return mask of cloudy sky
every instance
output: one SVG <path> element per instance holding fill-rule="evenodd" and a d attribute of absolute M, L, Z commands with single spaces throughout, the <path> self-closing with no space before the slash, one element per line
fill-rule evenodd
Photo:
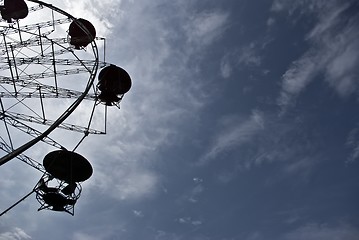
<path fill-rule="evenodd" d="M 83 183 L 83 193 L 75 207 L 75 215 L 48 211 L 36 212 L 39 206 L 33 195 L 0 219 L 0 240 L 46 239 L 59 240 L 123 239 L 131 240 L 359 240 L 359 40 L 359 2 L 355 0 L 221 0 L 87 0 L 67 1 L 51 0 L 51 4 L 58 6 L 75 16 L 88 19 L 95 25 L 98 35 L 106 38 L 106 60 L 125 68 L 132 77 L 133 87 L 121 103 L 121 109 L 110 109 L 106 136 L 92 136 L 77 150 L 93 164 L 94 172 L 93 177 Z M 0 168 L 0 208 L 4 209 L 20 198 L 33 188 L 42 174 L 15 159 Z"/>

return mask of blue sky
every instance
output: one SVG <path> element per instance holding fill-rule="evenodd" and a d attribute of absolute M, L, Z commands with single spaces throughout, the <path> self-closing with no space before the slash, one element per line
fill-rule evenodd
<path fill-rule="evenodd" d="M 354 0 L 269 0 L 265 1 L 227 0 L 171 0 L 102 0 L 54 1 L 50 2 L 77 17 L 88 18 L 95 26 L 99 35 L 106 37 L 107 60 L 125 68 L 132 77 L 133 86 L 122 102 L 120 110 L 110 109 L 106 136 L 91 136 L 79 150 L 94 166 L 94 176 L 83 184 L 83 194 L 76 206 L 75 216 L 49 211 L 37 212 L 38 204 L 33 196 L 4 216 L 0 222 L 0 239 L 54 239 L 89 240 L 93 239 L 162 240 L 359 240 L 359 119 L 358 108 L 359 86 L 359 3 Z M 5 208 L 32 189 L 41 175 L 24 164 L 11 161 L 1 167 L 1 208 Z"/>

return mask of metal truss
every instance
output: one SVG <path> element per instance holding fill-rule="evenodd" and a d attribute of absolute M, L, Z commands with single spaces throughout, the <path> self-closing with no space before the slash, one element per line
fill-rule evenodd
<path fill-rule="evenodd" d="M 19 58 L 9 59 L 6 57 L 0 57 L 0 63 L 2 62 L 3 63 L 16 64 L 16 66 L 19 66 L 25 64 L 41 64 L 45 65 L 49 64 L 53 65 L 54 64 L 61 65 L 82 66 L 91 66 L 94 64 L 94 60 L 88 60 L 68 59 L 58 59 L 39 57 Z M 100 67 L 108 65 L 109 64 L 102 62 L 104 63 L 100 63 Z M 3 67 L 5 66 L 1 66 L 0 69 L 7 69 Z"/>
<path fill-rule="evenodd" d="M 49 39 L 44 36 L 40 37 L 37 36 L 32 39 L 30 39 L 22 41 L 12 41 L 11 43 L 11 47 L 15 49 L 18 48 L 28 47 L 37 46 L 43 46 L 50 45 L 54 43 L 60 44 L 64 44 L 68 43 L 68 39 L 66 38 L 59 38 Z M 0 44 L 1 49 L 6 47 L 6 42 Z"/>
<path fill-rule="evenodd" d="M 4 113 L 1 113 L 0 118 L 1 119 L 8 124 L 18 129 L 35 138 L 39 137 L 39 136 L 43 133 L 39 131 L 22 122 L 21 123 L 18 119 L 11 117 L 11 116 Z M 41 139 L 42 143 L 43 142 L 60 149 L 67 149 L 64 147 L 59 143 L 51 138 L 47 136 L 46 136 Z"/>
<path fill-rule="evenodd" d="M 24 121 L 38 124 L 51 126 L 54 122 L 53 120 L 45 119 L 40 117 L 36 117 L 28 115 L 18 113 L 14 113 L 6 111 L 6 116 L 8 116 L 12 118 L 20 121 Z M 89 128 L 77 125 L 65 123 L 61 123 L 58 127 L 59 128 L 71 131 L 82 132 L 80 133 L 91 134 L 105 134 L 105 132 L 93 129 L 89 129 Z"/>
<path fill-rule="evenodd" d="M 56 87 L 51 85 L 42 84 L 30 81 L 23 81 L 25 80 L 16 82 L 16 86 L 29 89 L 33 89 L 33 92 L 9 92 L 11 91 L 0 92 L 0 96 L 4 98 L 42 98 L 77 98 L 82 95 L 82 92 L 63 88 Z M 13 80 L 8 77 L 0 78 L 0 84 L 6 84 L 13 85 Z M 97 100 L 96 94 L 87 94 L 83 99 L 92 100 Z"/>
<path fill-rule="evenodd" d="M 20 32 L 28 32 L 32 30 L 36 30 L 47 27 L 53 27 L 57 25 L 66 24 L 64 23 L 69 23 L 74 20 L 70 19 L 72 18 L 65 18 L 61 19 L 58 19 L 44 22 L 33 24 L 22 26 L 20 28 L 10 27 L 12 28 L 7 28 L 4 30 L 0 30 L 0 34 L 14 34 Z"/>
<path fill-rule="evenodd" d="M 43 165 L 37 161 L 31 158 L 24 154 L 19 154 L 16 158 L 21 161 L 38 170 L 44 173 L 46 172 L 46 171 Z M 0 138 L 0 149 L 7 153 L 11 153 L 13 150 L 13 148 L 7 144 L 5 140 L 1 137 Z"/>
<path fill-rule="evenodd" d="M 32 98 L 63 98 L 70 99 L 70 98 L 74 99 L 78 98 L 81 94 L 81 92 L 67 89 L 63 89 L 58 88 L 56 92 L 41 92 L 37 90 L 34 92 L 9 92 L 11 91 L 5 92 L 0 92 L 0 97 L 3 98 L 15 98 L 19 99 Z M 96 101 L 97 99 L 98 98 L 96 94 L 87 94 L 84 99 L 89 100 Z M 44 87 L 46 85 L 42 85 L 43 88 Z M 52 86 L 47 86 L 50 87 Z"/>
<path fill-rule="evenodd" d="M 75 69 L 70 69 L 62 70 L 54 72 L 55 71 L 38 73 L 24 75 L 22 76 L 16 76 L 15 80 L 18 81 L 22 82 L 31 80 L 35 80 L 47 78 L 51 78 L 56 76 L 67 75 L 78 74 L 83 73 L 87 73 L 90 71 L 86 68 L 73 68 Z M 10 81 L 13 82 L 13 79 L 9 78 L 11 77 L 0 76 L 1 79 L 0 80 L 1 83 L 5 83 Z"/>

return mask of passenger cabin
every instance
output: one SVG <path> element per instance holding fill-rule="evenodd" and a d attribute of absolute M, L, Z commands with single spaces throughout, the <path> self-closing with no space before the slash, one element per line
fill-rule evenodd
<path fill-rule="evenodd" d="M 70 37 L 70 44 L 74 46 L 76 50 L 77 49 L 81 49 L 81 47 L 85 47 L 95 39 L 96 35 L 96 31 L 94 26 L 87 20 L 80 18 L 75 20 L 70 24 L 68 33 Z"/>
<path fill-rule="evenodd" d="M 129 75 L 125 70 L 120 67 L 111 64 L 111 65 L 104 68 L 100 71 L 98 78 L 98 88 L 100 92 L 99 97 L 98 95 L 99 100 L 109 106 L 111 106 L 118 102 L 122 99 L 123 95 L 129 91 L 132 85 L 131 79 Z"/>
<path fill-rule="evenodd" d="M 74 215 L 74 207 L 81 194 L 82 188 L 80 183 L 90 178 L 93 172 L 92 166 L 87 159 L 77 153 L 64 150 L 57 150 L 51 152 L 46 155 L 43 161 L 43 165 L 46 171 L 37 184 L 34 189 L 37 201 L 39 202 L 41 206 L 38 210 L 48 209 L 48 210 L 64 212 Z"/>
<path fill-rule="evenodd" d="M 3 19 L 10 23 L 11 23 L 13 18 L 15 20 L 24 19 L 26 16 L 27 18 L 28 12 L 29 12 L 28 7 L 24 0 L 4 0 L 4 5 L 0 6 L 0 12 Z"/>

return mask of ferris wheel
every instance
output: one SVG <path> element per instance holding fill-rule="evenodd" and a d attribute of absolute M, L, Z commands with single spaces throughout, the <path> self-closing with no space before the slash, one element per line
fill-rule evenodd
<path fill-rule="evenodd" d="M 88 135 L 106 134 L 107 107 L 112 106 L 118 107 L 124 95 L 131 87 L 131 78 L 124 69 L 100 59 L 97 44 L 106 40 L 96 36 L 96 29 L 88 20 L 81 18 L 76 18 L 59 8 L 47 3 L 36 0 L 3 0 L 0 9 L 1 16 L 0 25 L 0 148 L 0 166 L 13 159 L 17 159 L 42 172 L 43 175 L 31 192 L 0 214 L 2 215 L 34 192 L 40 205 L 39 210 L 46 209 L 74 214 L 74 206 L 82 191 L 81 183 L 91 177 L 93 171 L 90 162 L 75 151 Z M 41 149 L 51 149 L 43 158 L 42 164 L 31 156 L 28 150 L 40 145 L 45 147 Z M 104 127 L 100 130 L 92 128 L 95 113 L 100 106 L 103 110 L 103 119 Z M 67 139 L 54 134 L 58 131 L 81 135 L 76 141 L 70 141 L 73 146 L 66 146 Z M 83 108 L 78 118 L 87 119 L 78 124 L 77 118 L 71 117 L 74 122 L 69 122 L 70 116 L 76 115 L 76 110 L 84 104 L 88 107 Z"/>

